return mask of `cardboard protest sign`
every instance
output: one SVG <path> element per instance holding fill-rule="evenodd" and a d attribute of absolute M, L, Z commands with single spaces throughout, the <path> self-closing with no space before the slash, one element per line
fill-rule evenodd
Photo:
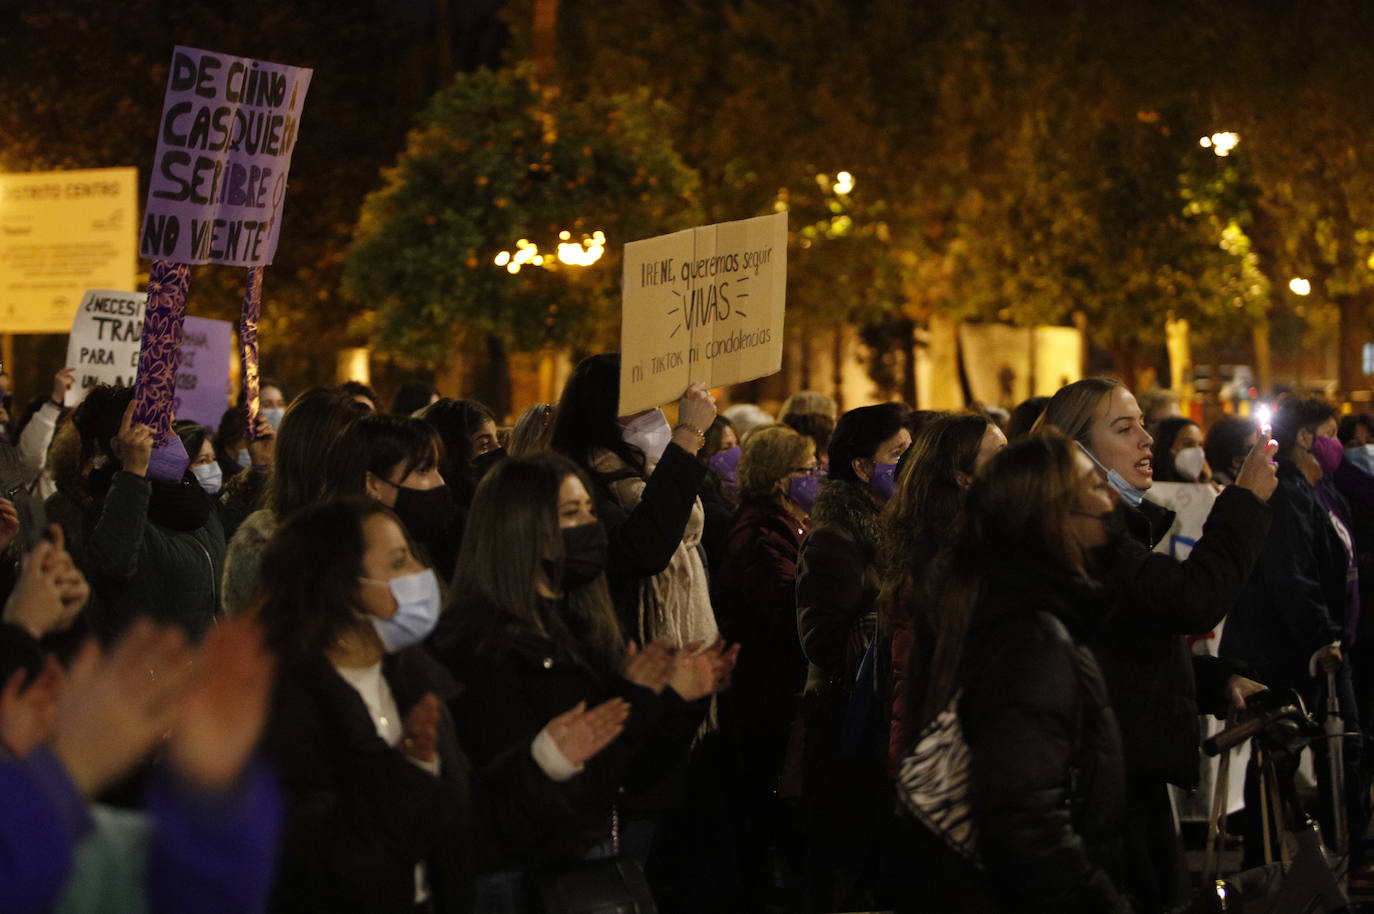
<path fill-rule="evenodd" d="M 143 293 L 106 290 L 90 290 L 85 293 L 71 321 L 66 363 L 76 370 L 75 385 L 66 393 L 65 406 L 75 406 L 82 401 L 90 389 L 101 384 L 128 386 L 134 384 L 142 334 L 146 299 Z"/>
<path fill-rule="evenodd" d="M 227 321 L 187 316 L 184 321 L 173 409 L 175 419 L 192 421 L 216 429 L 229 403 L 230 352 L 233 344 L 233 325 Z"/>
<path fill-rule="evenodd" d="M 701 380 L 714 388 L 770 375 L 780 369 L 783 346 L 786 275 L 787 213 L 778 214 L 707 226 L 626 244 L 624 253 L 620 402 L 622 416 L 648 409 L 680 397 L 690 383 Z"/>
<path fill-rule="evenodd" d="M 289 168 L 312 70 L 178 46 L 173 53 L 140 241 L 140 254 L 146 258 L 184 264 L 270 265 L 278 242 Z"/>
<path fill-rule="evenodd" d="M 0 175 L 0 331 L 8 333 L 65 333 L 70 328 L 73 310 L 87 289 L 131 289 L 136 283 L 137 194 L 138 174 L 134 167 Z"/>

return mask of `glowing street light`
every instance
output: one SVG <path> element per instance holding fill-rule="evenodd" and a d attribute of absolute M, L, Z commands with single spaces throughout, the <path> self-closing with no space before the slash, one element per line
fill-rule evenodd
<path fill-rule="evenodd" d="M 1232 132 L 1219 132 L 1211 135 L 1202 137 L 1199 141 L 1199 145 L 1203 148 L 1210 148 L 1219 157 L 1227 157 L 1230 153 L 1240 142 L 1239 134 Z"/>
<path fill-rule="evenodd" d="M 553 254 L 541 253 L 537 244 L 526 239 L 519 239 L 516 243 L 514 252 L 503 250 L 494 256 L 494 265 L 504 268 L 514 276 L 526 265 L 552 269 L 556 262 L 572 266 L 590 266 L 599 260 L 605 252 L 606 237 L 600 229 L 589 236 L 584 236 L 581 242 L 574 242 L 569 231 L 560 231 L 556 260 Z"/>
<path fill-rule="evenodd" d="M 1306 296 L 1310 294 L 1311 290 L 1311 284 L 1309 280 L 1305 278 L 1296 277 L 1291 279 L 1288 284 L 1289 289 L 1295 294 L 1301 296 Z"/>
<path fill-rule="evenodd" d="M 841 171 L 837 173 L 833 189 L 837 195 L 848 195 L 853 189 L 855 185 L 855 181 L 853 175 L 846 171 Z"/>

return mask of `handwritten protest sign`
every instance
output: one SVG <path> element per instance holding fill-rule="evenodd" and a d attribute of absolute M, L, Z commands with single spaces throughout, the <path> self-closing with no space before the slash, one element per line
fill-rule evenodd
<path fill-rule="evenodd" d="M 227 321 L 187 316 L 184 321 L 173 408 L 175 419 L 192 421 L 216 429 L 229 403 L 230 352 L 232 345 L 233 325 Z"/>
<path fill-rule="evenodd" d="M 269 265 L 276 251 L 290 163 L 312 70 L 184 47 L 174 48 L 140 241 L 140 254 L 146 258 L 184 264 Z"/>
<path fill-rule="evenodd" d="M 692 381 L 703 381 L 713 388 L 743 382 L 772 374 L 781 368 L 786 280 L 787 213 L 781 213 L 752 219 L 706 226 L 626 244 L 624 257 L 621 354 L 620 413 L 625 416 L 679 398 Z"/>
<path fill-rule="evenodd" d="M 77 371 L 75 383 L 65 396 L 65 405 L 74 406 L 81 402 L 92 387 L 102 384 L 128 386 L 134 383 L 137 367 L 146 301 L 143 293 L 107 290 L 92 290 L 85 293 L 71 321 L 66 363 Z"/>

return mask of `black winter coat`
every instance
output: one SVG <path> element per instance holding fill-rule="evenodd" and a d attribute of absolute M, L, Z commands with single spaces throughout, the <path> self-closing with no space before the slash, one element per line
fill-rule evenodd
<path fill-rule="evenodd" d="M 1232 486 L 1219 495 L 1204 525 L 1203 533 L 1185 562 L 1150 550 L 1172 525 L 1173 513 L 1146 500 L 1138 509 L 1122 504 L 1116 509 L 1128 535 L 1095 557 L 1115 598 L 1106 624 L 1091 642 L 1120 723 L 1127 767 L 1133 774 L 1190 788 L 1197 785 L 1199 773 L 1199 695 L 1205 712 L 1225 713 L 1225 685 L 1234 668 L 1211 658 L 1193 658 L 1183 636 L 1210 631 L 1233 609 L 1266 542 L 1271 510 L 1249 491 Z"/>
<path fill-rule="evenodd" d="M 1307 663 L 1316 650 L 1341 639 L 1346 592 L 1346 555 L 1312 489 L 1298 466 L 1285 460 L 1278 464 L 1279 487 L 1270 501 L 1275 521 L 1254 574 L 1223 631 L 1222 656 L 1241 658 L 1253 666 L 1266 686 L 1304 689 L 1312 682 Z"/>
<path fill-rule="evenodd" d="M 439 727 L 440 776 L 429 774 L 381 739 L 363 700 L 322 656 L 281 672 L 263 749 L 280 774 L 287 809 L 271 910 L 296 914 L 390 914 L 414 907 L 415 865 L 424 860 L 436 914 L 461 914 L 472 909 L 473 875 L 569 815 L 568 786 L 555 784 L 538 768 L 526 746 L 490 760 L 485 769 L 474 771 L 457 743 L 452 721 L 445 712 Z M 429 691 L 450 700 L 456 691 L 454 683 L 421 648 L 409 648 L 383 660 L 383 672 L 402 716 Z"/>
<path fill-rule="evenodd" d="M 1101 587 L 1030 558 L 992 557 L 966 642 L 958 680 L 963 692 L 959 705 L 960 722 L 971 753 L 970 802 L 985 873 L 971 877 L 966 866 L 950 866 L 949 879 L 967 878 L 966 889 L 1007 911 L 1126 912 L 1131 908 L 1118 890 L 1124 771 L 1118 727 L 1096 660 L 1083 641 L 1093 635 L 1107 613 L 1109 598 Z"/>
<path fill-rule="evenodd" d="M 589 708 L 616 696 L 630 702 L 631 713 L 623 734 L 590 760 L 572 783 L 572 818 L 561 828 L 536 830 L 521 852 L 505 854 L 499 865 L 506 867 L 546 861 L 565 862 L 581 859 L 587 851 L 610 836 L 613 806 L 618 802 L 622 787 L 628 794 L 654 786 L 684 758 L 705 712 L 707 702 L 685 703 L 670 687 L 657 694 L 632 684 L 603 664 L 587 661 L 550 640 L 504 621 L 488 610 L 466 608 L 474 624 L 464 626 L 444 648 L 442 659 L 464 689 L 449 706 L 474 763 L 485 766 L 508 752 L 525 747 L 550 720 L 584 701 Z"/>
<path fill-rule="evenodd" d="M 861 618 L 874 612 L 881 584 L 876 558 L 880 505 L 864 483 L 842 480 L 825 480 L 811 515 L 812 529 L 803 544 L 799 559 L 797 579 L 797 626 L 802 648 L 810 664 L 806 688 L 810 692 L 834 690 L 847 697 L 854 672 L 849 663 L 850 634 Z"/>
<path fill-rule="evenodd" d="M 708 471 L 705 465 L 674 443 L 670 443 L 647 481 L 639 504 L 630 512 L 625 512 L 611 490 L 610 483 L 624 477 L 589 471 L 597 513 L 607 532 L 608 544 L 606 573 L 613 603 L 620 617 L 622 631 L 629 637 L 637 637 L 640 590 L 644 580 L 665 570 L 680 544 L 698 494 Z"/>

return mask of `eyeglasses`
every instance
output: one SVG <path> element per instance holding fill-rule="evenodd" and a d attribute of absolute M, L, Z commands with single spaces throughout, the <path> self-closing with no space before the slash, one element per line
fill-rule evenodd
<path fill-rule="evenodd" d="M 789 474 L 808 476 L 814 475 L 820 471 L 821 467 L 817 464 L 809 467 L 794 467 L 789 469 Z"/>

